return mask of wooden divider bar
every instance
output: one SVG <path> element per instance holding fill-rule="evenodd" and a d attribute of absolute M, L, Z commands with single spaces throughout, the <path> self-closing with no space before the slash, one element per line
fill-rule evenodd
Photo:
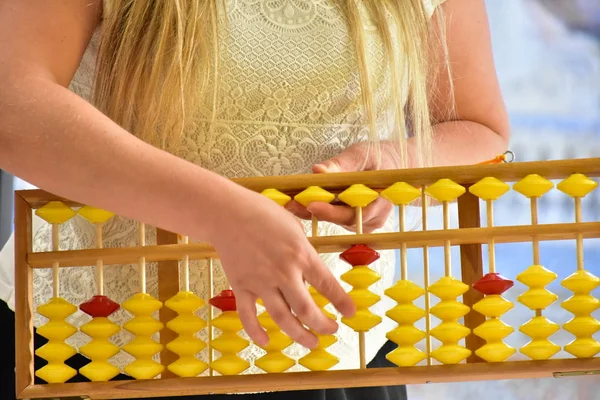
<path fill-rule="evenodd" d="M 443 246 L 444 240 L 450 239 L 452 245 L 481 244 L 486 243 L 491 238 L 495 238 L 495 243 L 512 243 L 529 242 L 534 234 L 541 241 L 574 240 L 579 233 L 585 238 L 600 238 L 600 222 L 586 222 L 578 224 L 572 223 L 492 227 L 494 228 L 471 228 L 442 230 L 382 233 L 359 235 L 347 235 L 307 238 L 319 253 L 333 253 L 340 252 L 357 243 L 365 244 L 377 250 L 390 250 L 400 248 L 400 243 L 405 242 L 408 248 L 435 247 Z M 29 253 L 27 257 L 28 264 L 34 268 L 52 268 L 52 261 L 60 261 L 60 267 L 67 267 L 93 265 L 98 258 L 103 258 L 105 266 L 134 263 L 142 256 L 146 257 L 147 262 L 152 262 L 181 259 L 185 254 L 189 254 L 190 260 L 218 258 L 216 251 L 209 245 L 198 244 L 178 245 L 147 246 L 143 247 L 92 249 Z"/>
<path fill-rule="evenodd" d="M 92 399 L 155 398 L 169 396 L 186 396 L 208 394 L 218 394 L 319 389 L 351 387 L 365 387 L 452 382 L 481 381 L 517 378 L 528 379 L 558 376 L 565 374 L 594 374 L 600 371 L 600 358 L 593 359 L 566 359 L 543 361 L 521 361 L 498 363 L 482 363 L 409 367 L 403 368 L 384 368 L 309 372 L 275 373 L 270 374 L 161 379 L 133 381 L 121 381 L 43 385 L 34 385 L 20 392 L 20 398 L 56 398 L 72 396 L 87 396 Z"/>

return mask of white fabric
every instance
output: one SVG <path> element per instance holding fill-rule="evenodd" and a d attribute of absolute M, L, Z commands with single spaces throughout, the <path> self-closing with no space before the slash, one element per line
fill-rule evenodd
<path fill-rule="evenodd" d="M 178 154 L 183 158 L 228 177 L 287 175 L 310 172 L 310 166 L 338 154 L 362 136 L 364 127 L 360 123 L 360 92 L 352 48 L 344 18 L 328 0 L 227 0 L 228 30 L 219 32 L 222 49 L 221 72 L 218 84 L 220 100 L 214 136 L 204 135 L 212 113 L 210 100 L 202 106 L 198 132 L 187 137 Z M 383 278 L 371 287 L 373 291 L 382 295 L 382 300 L 370 309 L 383 317 L 383 322 L 367 334 L 366 356 L 370 361 L 386 340 L 385 335 L 396 324 L 383 315 L 396 304 L 383 294 L 383 290 L 393 284 L 396 259 L 392 251 L 386 251 L 373 266 Z M 93 267 L 61 268 L 60 295 L 77 306 L 97 293 Z M 120 304 L 139 290 L 136 265 L 105 268 L 105 294 Z M 76 217 L 61 227 L 61 249 L 89 248 L 94 240 L 96 230 L 80 217 Z M 358 368 L 357 333 L 342 325 L 338 335 L 338 342 L 329 349 L 342 360 L 334 369 Z M 108 222 L 104 232 L 104 247 L 136 246 L 136 224 L 118 217 Z M 94 36 L 70 89 L 89 100 L 98 39 Z M 387 92 L 386 79 L 381 68 L 384 64 L 382 44 L 370 34 L 367 41 L 372 69 L 375 73 L 376 102 L 380 107 Z M 10 301 L 13 283 L 12 270 L 14 255 L 10 243 L 0 254 L 2 298 Z M 34 300 L 36 308 L 52 296 L 52 270 L 36 270 L 34 274 Z M 193 262 L 191 268 L 191 289 L 199 295 L 207 299 L 205 262 Z M 34 252 L 49 249 L 50 229 L 45 225 L 35 231 Z M 322 255 L 326 263 L 337 277 L 350 268 L 334 254 Z M 229 286 L 218 262 L 214 266 L 215 293 Z M 148 292 L 157 297 L 156 265 L 148 266 Z M 350 234 L 337 226 L 321 223 L 319 235 Z M 241 353 L 251 362 L 265 353 L 254 345 Z M 87 315 L 77 311 L 68 321 L 79 327 L 90 319 Z M 86 335 L 78 333 L 67 341 L 78 348 L 90 340 Z M 111 362 L 122 368 L 133 359 L 122 351 Z M 293 344 L 285 353 L 298 360 L 307 350 Z M 125 330 L 112 337 L 121 347 L 133 337 Z M 121 309 L 111 318 L 121 324 L 132 317 Z M 147 229 L 147 244 L 155 243 L 155 231 Z M 440 0 L 424 0 L 430 13 Z M 36 313 L 34 324 L 39 327 L 45 320 Z M 390 219 L 384 230 L 396 229 Z M 253 365 L 247 372 L 260 373 Z M 206 306 L 198 314 L 206 318 Z"/>

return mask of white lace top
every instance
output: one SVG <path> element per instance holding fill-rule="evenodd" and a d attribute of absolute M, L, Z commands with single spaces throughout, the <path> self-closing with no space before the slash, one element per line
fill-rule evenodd
<path fill-rule="evenodd" d="M 198 133 L 186 137 L 178 154 L 183 158 L 228 177 L 279 175 L 309 173 L 312 165 L 338 154 L 361 136 L 358 109 L 360 91 L 353 51 L 344 18 L 329 0 L 226 0 L 228 27 L 220 32 L 222 58 L 220 79 L 217 86 L 220 99 L 214 137 L 204 135 L 211 116 L 210 106 L 203 107 Z M 371 360 L 386 340 L 385 334 L 396 326 L 384 313 L 396 304 L 383 295 L 383 290 L 393 284 L 396 262 L 394 252 L 382 252 L 382 258 L 373 265 L 383 278 L 371 287 L 383 299 L 371 309 L 383 318 L 383 322 L 367 334 L 366 349 L 367 361 Z M 60 296 L 77 305 L 87 300 L 96 293 L 93 267 L 61 269 Z M 136 265 L 105 268 L 105 294 L 118 303 L 122 303 L 139 290 Z M 341 324 L 337 343 L 328 349 L 342 360 L 334 369 L 346 369 L 359 367 L 357 334 Z M 62 248 L 82 248 L 91 246 L 95 236 L 95 229 L 79 216 L 61 229 Z M 137 239 L 135 223 L 116 217 L 104 228 L 105 247 L 135 246 Z M 71 86 L 71 90 L 89 100 L 98 38 L 98 33 L 93 39 Z M 52 270 L 35 270 L 34 281 L 36 307 L 49 299 L 52 293 Z M 206 266 L 204 262 L 194 262 L 191 268 L 191 289 L 206 299 Z M 374 71 L 384 63 L 381 43 L 373 35 L 367 39 Z M 322 255 L 326 263 L 337 277 L 350 268 L 334 254 Z M 35 235 L 34 250 L 49 249 L 50 230 L 44 226 Z M 227 287 L 227 281 L 219 265 L 215 262 L 214 271 L 215 294 Z M 147 281 L 149 293 L 157 297 L 156 266 L 149 265 Z M 349 234 L 342 229 L 329 224 L 320 224 L 320 235 Z M 251 361 L 265 353 L 255 346 L 251 346 L 241 354 Z M 285 352 L 297 360 L 308 350 L 293 344 Z M 78 333 L 68 340 L 71 345 L 80 346 L 90 341 L 84 333 Z M 121 368 L 133 360 L 130 356 L 122 352 L 111 360 Z M 115 343 L 122 346 L 133 337 L 124 330 L 114 337 Z M 69 321 L 78 327 L 90 319 L 78 311 Z M 131 317 L 126 311 L 121 310 L 113 315 L 115 322 L 122 323 Z M 376 101 L 380 102 L 387 89 L 381 83 L 376 89 Z M 424 0 L 430 14 L 442 0 Z M 148 230 L 147 244 L 154 244 L 155 232 Z M 44 318 L 36 314 L 35 326 L 42 325 Z M 391 219 L 383 230 L 394 229 Z M 252 366 L 247 372 L 260 373 L 257 367 Z M 198 314 L 205 317 L 206 307 Z"/>

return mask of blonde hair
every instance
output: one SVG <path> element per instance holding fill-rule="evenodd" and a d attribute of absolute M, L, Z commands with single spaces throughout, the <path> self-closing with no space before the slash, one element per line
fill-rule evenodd
<path fill-rule="evenodd" d="M 148 143 L 167 150 L 174 150 L 185 132 L 196 129 L 194 114 L 200 101 L 210 95 L 214 111 L 217 103 L 216 94 L 207 92 L 210 74 L 218 74 L 219 47 L 217 37 L 218 0 L 104 0 L 102 43 L 99 48 L 97 77 L 94 93 L 94 103 L 103 112 L 124 128 Z M 395 134 L 401 160 L 407 160 L 407 128 L 414 139 L 417 149 L 415 164 L 423 166 L 431 164 L 432 120 L 429 101 L 439 65 L 431 49 L 444 40 L 442 29 L 434 30 L 422 0 L 332 0 L 345 15 L 354 45 L 362 95 L 363 120 L 369 128 L 369 142 L 380 156 L 380 139 L 376 128 L 377 116 L 373 92 L 373 78 L 368 66 L 364 23 L 359 2 L 364 5 L 378 30 L 386 53 L 390 81 L 389 105 L 397 133 Z M 443 27 L 443 14 L 439 12 L 437 27 Z"/>

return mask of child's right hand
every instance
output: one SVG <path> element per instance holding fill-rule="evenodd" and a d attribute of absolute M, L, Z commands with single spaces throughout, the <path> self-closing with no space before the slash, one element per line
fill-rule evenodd
<path fill-rule="evenodd" d="M 223 220 L 214 236 L 213 243 L 219 255 L 230 284 L 236 296 L 239 315 L 248 335 L 259 345 L 265 345 L 269 339 L 257 320 L 256 300 L 260 298 L 271 316 L 281 329 L 297 342 L 309 348 L 315 347 L 319 341 L 304 325 L 320 334 L 331 334 L 337 331 L 337 323 L 325 316 L 312 299 L 305 284 L 305 280 L 330 301 L 341 314 L 351 317 L 355 311 L 355 304 L 324 264 L 292 214 L 262 195 L 243 189 L 240 201 L 225 207 Z"/>

